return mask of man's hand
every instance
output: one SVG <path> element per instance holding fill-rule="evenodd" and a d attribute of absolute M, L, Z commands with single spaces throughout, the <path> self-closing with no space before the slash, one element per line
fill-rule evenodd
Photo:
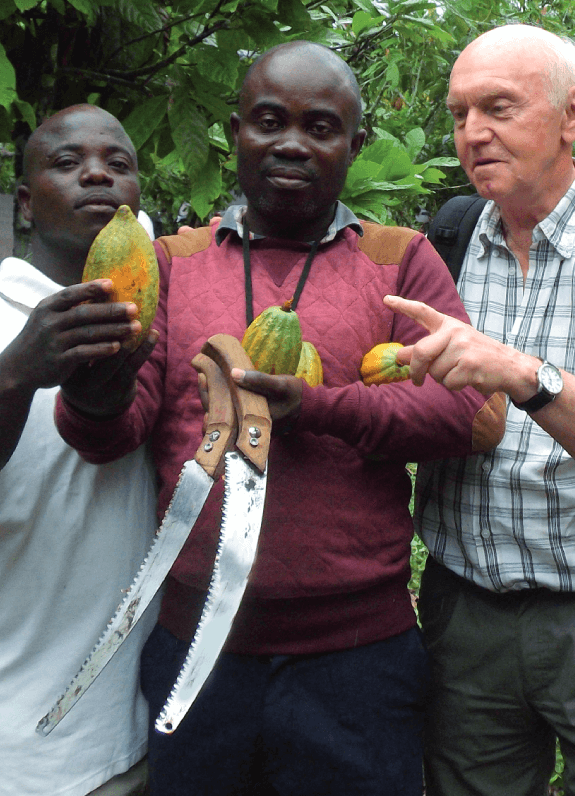
<path fill-rule="evenodd" d="M 276 424 L 276 431 L 282 432 L 292 423 L 296 421 L 299 415 L 302 393 L 302 380 L 293 376 L 285 375 L 270 375 L 256 371 L 245 371 L 234 367 L 231 372 L 232 377 L 237 384 L 244 388 L 265 396 L 268 402 L 272 423 Z"/>
<path fill-rule="evenodd" d="M 106 385 L 103 405 L 95 413 L 105 413 L 112 405 L 125 404 L 133 389 L 135 374 L 153 348 L 154 343 L 144 344 L 132 355 L 121 343 L 142 328 L 134 318 L 138 310 L 135 304 L 113 303 L 106 301 L 114 285 L 107 279 L 70 286 L 40 302 L 31 314 L 23 330 L 0 356 L 0 385 L 16 394 L 32 394 L 36 389 L 64 385 L 66 395 L 75 406 L 88 409 L 95 390 L 99 391 Z M 129 362 L 128 387 L 125 374 L 120 382 L 116 376 L 124 362 Z"/>
<path fill-rule="evenodd" d="M 384 304 L 395 312 L 400 312 L 423 326 L 430 334 L 413 345 L 402 348 L 397 355 L 398 365 L 409 364 L 411 380 L 418 386 L 422 385 L 426 373 L 449 389 L 457 391 L 469 385 L 486 395 L 499 391 L 505 392 L 518 401 L 525 400 L 536 392 L 535 373 L 540 362 L 536 358 L 522 353 L 479 332 L 469 325 L 441 313 L 421 302 L 413 301 L 390 295 L 384 298 Z"/>

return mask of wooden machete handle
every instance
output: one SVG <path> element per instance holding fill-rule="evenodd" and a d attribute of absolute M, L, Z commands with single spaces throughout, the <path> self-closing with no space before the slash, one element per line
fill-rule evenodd
<path fill-rule="evenodd" d="M 234 447 L 238 427 L 237 418 L 227 380 L 219 367 L 212 358 L 200 353 L 194 357 L 191 364 L 199 372 L 203 373 L 206 377 L 209 396 L 209 404 L 204 436 L 194 458 L 207 473 L 216 480 L 223 474 L 225 465 L 224 454 Z"/>
<path fill-rule="evenodd" d="M 237 338 L 224 334 L 218 334 L 209 338 L 203 346 L 201 351 L 218 364 L 227 380 L 238 419 L 239 426 L 236 446 L 251 463 L 262 473 L 265 469 L 269 451 L 271 429 L 271 419 L 266 398 L 236 385 L 230 374 L 233 367 L 249 370 L 254 370 L 252 362 Z"/>

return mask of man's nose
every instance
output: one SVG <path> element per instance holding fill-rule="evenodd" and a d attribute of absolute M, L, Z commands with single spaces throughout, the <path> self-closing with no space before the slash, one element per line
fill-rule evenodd
<path fill-rule="evenodd" d="M 303 130 L 294 126 L 286 127 L 276 139 L 272 148 L 273 152 L 277 157 L 281 157 L 304 160 L 311 157 L 311 152 L 307 133 Z"/>
<path fill-rule="evenodd" d="M 468 143 L 472 145 L 489 141 L 492 137 L 493 133 L 488 123 L 489 117 L 484 113 L 474 108 L 470 108 L 466 116 L 464 126 L 462 131 Z"/>
<path fill-rule="evenodd" d="M 111 185 L 115 182 L 112 174 L 106 163 L 99 159 L 95 158 L 90 158 L 85 161 L 81 174 L 80 179 L 82 183 L 106 184 Z"/>

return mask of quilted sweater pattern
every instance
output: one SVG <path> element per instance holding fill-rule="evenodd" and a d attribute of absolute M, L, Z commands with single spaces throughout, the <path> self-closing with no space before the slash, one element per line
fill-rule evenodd
<path fill-rule="evenodd" d="M 468 320 L 447 269 L 422 234 L 414 236 L 400 264 L 378 265 L 358 249 L 358 235 L 347 227 L 333 242 L 320 246 L 297 308 L 304 338 L 316 345 L 324 367 L 324 386 L 304 389 L 300 418 L 293 432 L 273 439 L 270 454 L 267 498 L 257 560 L 228 648 L 243 652 L 318 652 L 377 640 L 408 629 L 415 621 L 407 592 L 412 524 L 408 508 L 411 487 L 405 462 L 472 453 L 472 423 L 485 399 L 470 388 L 453 394 L 429 378 L 420 389 L 409 382 L 365 388 L 358 372 L 363 355 L 376 344 L 392 340 L 410 344 L 427 333 L 404 316 L 395 316 L 381 301 L 390 292 L 422 300 L 451 315 Z M 160 484 L 159 513 L 163 517 L 184 461 L 192 458 L 201 438 L 203 414 L 191 361 L 209 335 L 223 332 L 242 338 L 246 325 L 242 246 L 236 235 L 229 235 L 219 247 L 212 238 L 206 249 L 187 257 L 174 257 L 170 267 L 160 245 L 156 245 L 162 277 L 161 299 L 154 326 L 162 335 L 151 359 L 141 368 L 136 402 L 121 417 L 99 422 L 83 419 L 60 401 L 58 423 L 64 438 L 93 463 L 111 460 L 137 447 L 150 433 Z M 222 488 L 218 483 L 212 490 L 200 516 L 172 570 L 160 620 L 181 637 L 191 637 L 212 568 L 221 516 Z M 309 248 L 306 244 L 267 238 L 250 243 L 255 315 L 292 297 Z"/>

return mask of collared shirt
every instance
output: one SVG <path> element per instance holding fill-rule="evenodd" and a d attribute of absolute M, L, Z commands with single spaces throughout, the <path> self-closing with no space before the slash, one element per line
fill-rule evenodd
<path fill-rule="evenodd" d="M 134 577 L 154 535 L 157 519 L 155 477 L 144 446 L 111 464 L 95 466 L 86 462 L 60 438 L 53 420 L 56 388 L 37 390 L 21 438 L 12 456 L 0 473 L 0 783 L 1 796 L 83 796 L 137 762 L 145 753 L 147 737 L 147 705 L 139 689 L 139 653 L 157 615 L 157 600 L 87 692 L 49 736 L 43 737 L 34 731 L 37 723 L 62 693 L 98 639 Z M 10 256 L 0 263 L 0 351 L 4 350 L 22 329 L 36 304 L 62 288 L 28 263 Z"/>
<path fill-rule="evenodd" d="M 320 242 L 322 244 L 332 241 L 338 232 L 348 226 L 355 230 L 359 235 L 363 237 L 363 229 L 358 219 L 352 211 L 341 202 L 337 200 L 336 212 L 333 220 Z M 215 234 L 216 241 L 219 246 L 229 233 L 234 231 L 243 239 L 243 222 L 247 206 L 243 205 L 231 205 L 224 214 Z M 266 236 L 254 233 L 250 231 L 249 236 L 251 240 L 261 239 Z"/>
<path fill-rule="evenodd" d="M 575 591 L 575 460 L 526 413 L 508 401 L 506 434 L 498 447 L 489 453 L 419 465 L 415 527 L 435 558 L 460 575 L 495 592 L 540 587 L 563 591 Z M 459 291 L 473 325 L 486 334 L 517 349 L 549 361 L 571 373 L 575 373 L 575 182 L 550 214 L 534 228 L 528 273 L 525 282 L 518 262 L 505 243 L 499 210 L 492 201 L 486 205 L 469 245 L 459 282 Z"/>

